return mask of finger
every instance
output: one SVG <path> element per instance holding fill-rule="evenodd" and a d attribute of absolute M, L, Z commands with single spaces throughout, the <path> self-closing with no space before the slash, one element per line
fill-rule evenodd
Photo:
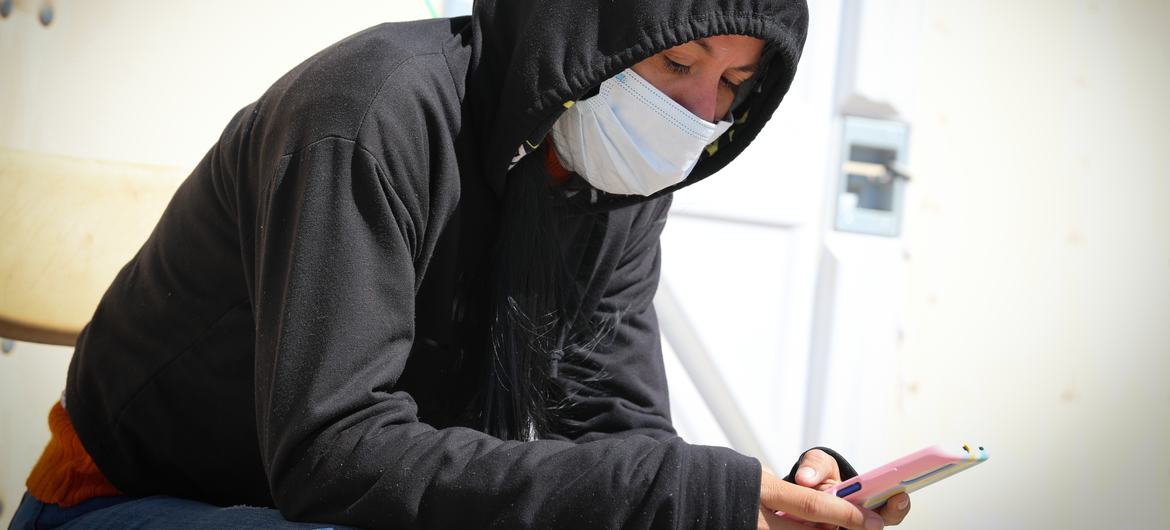
<path fill-rule="evenodd" d="M 900 493 L 888 499 L 885 505 L 881 507 L 878 511 L 887 525 L 898 525 L 904 520 L 910 509 L 910 500 L 908 494 L 904 493 Z"/>
<path fill-rule="evenodd" d="M 757 528 L 771 530 L 806 530 L 812 526 L 812 523 L 799 522 L 776 515 L 767 509 L 761 506 L 760 511 L 760 523 Z"/>
<path fill-rule="evenodd" d="M 833 488 L 840 484 L 842 482 L 836 480 L 830 479 L 826 479 L 814 488 L 815 489 L 823 492 Z"/>
<path fill-rule="evenodd" d="M 822 530 L 840 530 L 841 527 L 830 523 L 815 523 L 807 522 L 803 524 L 807 525 L 806 526 Z"/>
<path fill-rule="evenodd" d="M 839 469 L 836 460 L 822 450 L 813 449 L 803 455 L 796 477 L 797 484 L 807 487 L 814 487 L 828 480 L 841 481 Z"/>
<path fill-rule="evenodd" d="M 807 521 L 830 524 L 853 530 L 879 530 L 885 525 L 880 515 L 843 500 L 833 495 L 781 481 L 768 484 L 767 488 L 761 490 L 761 504 L 768 508 L 801 518 Z"/>

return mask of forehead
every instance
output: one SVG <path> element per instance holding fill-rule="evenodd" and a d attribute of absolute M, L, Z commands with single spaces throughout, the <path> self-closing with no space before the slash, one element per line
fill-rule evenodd
<path fill-rule="evenodd" d="M 716 59 L 741 59 L 745 58 L 758 59 L 764 47 L 764 41 L 754 37 L 743 35 L 717 35 L 687 42 L 670 49 L 676 51 L 684 51 L 710 57 Z"/>

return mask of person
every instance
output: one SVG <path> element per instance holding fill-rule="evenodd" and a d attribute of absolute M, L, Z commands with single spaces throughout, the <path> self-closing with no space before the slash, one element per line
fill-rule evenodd
<path fill-rule="evenodd" d="M 687 444 L 672 429 L 653 298 L 659 274 L 659 240 L 673 192 L 717 172 L 749 145 L 776 109 L 793 80 L 807 30 L 807 5 L 797 0 L 677 1 L 483 0 L 469 17 L 379 25 L 340 41 L 295 68 L 239 113 L 179 189 L 144 246 L 118 274 L 79 339 L 61 401 L 49 412 L 53 438 L 28 479 L 28 492 L 14 520 L 14 527 L 298 527 L 302 522 L 375 528 L 804 528 L 778 511 L 827 527 L 876 528 L 905 518 L 904 493 L 875 514 L 820 490 L 857 473 L 827 447 L 806 451 L 785 481 L 733 450 Z"/>

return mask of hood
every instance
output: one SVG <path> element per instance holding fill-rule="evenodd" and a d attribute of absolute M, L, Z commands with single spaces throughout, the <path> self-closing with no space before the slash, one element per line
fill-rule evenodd
<path fill-rule="evenodd" d="M 569 102 L 584 98 L 607 79 L 647 57 L 692 40 L 723 34 L 742 34 L 765 40 L 767 51 L 751 92 L 734 111 L 732 127 L 711 145 L 686 180 L 649 197 L 605 194 L 599 191 L 588 199 L 593 208 L 608 209 L 646 200 L 698 182 L 724 167 L 750 144 L 778 106 L 791 85 L 807 34 L 808 14 L 805 0 L 480 0 L 475 3 L 472 18 L 473 60 L 468 76 L 468 100 L 478 136 L 479 159 L 490 186 L 501 195 L 509 166 L 519 156 L 538 147 Z"/>

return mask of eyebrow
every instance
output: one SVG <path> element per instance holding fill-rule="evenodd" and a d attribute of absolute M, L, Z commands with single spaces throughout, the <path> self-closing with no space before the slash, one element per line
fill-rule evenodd
<path fill-rule="evenodd" d="M 746 65 L 732 67 L 729 69 L 748 74 L 754 74 L 758 69 L 758 64 L 754 63 Z M 691 41 L 698 45 L 709 55 L 713 55 L 713 50 L 705 38 Z"/>

